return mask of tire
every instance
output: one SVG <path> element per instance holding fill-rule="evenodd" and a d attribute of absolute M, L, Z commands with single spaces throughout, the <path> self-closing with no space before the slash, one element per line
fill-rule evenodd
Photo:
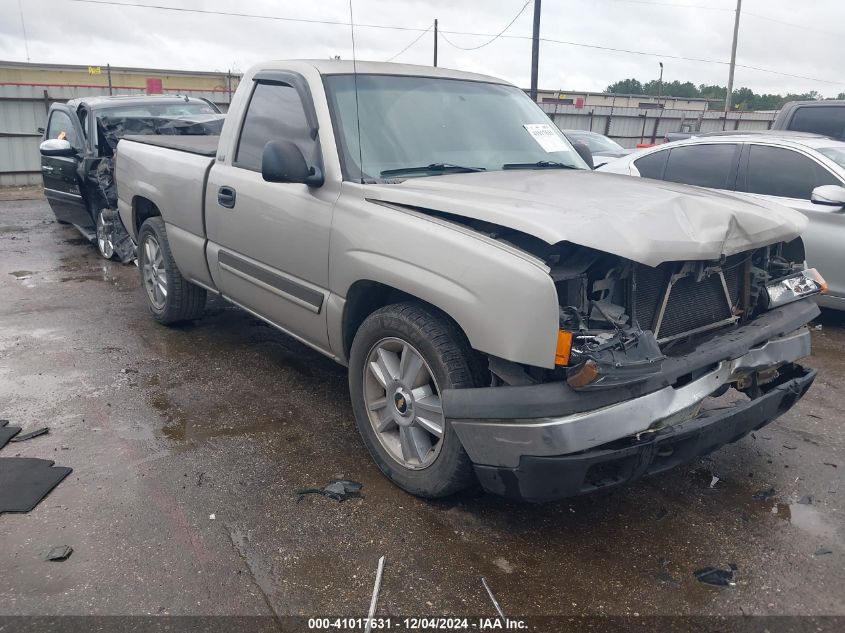
<path fill-rule="evenodd" d="M 99 254 L 105 259 L 109 260 L 113 259 L 115 254 L 114 243 L 114 238 L 113 221 L 108 221 L 104 218 L 103 213 L 104 209 L 100 209 L 96 213 L 95 225 L 96 229 L 96 243 Z"/>
<path fill-rule="evenodd" d="M 430 498 L 447 496 L 472 486 L 476 482 L 472 465 L 454 430 L 442 414 L 437 415 L 436 409 L 442 389 L 478 387 L 474 364 L 474 354 L 461 330 L 444 314 L 416 302 L 405 302 L 387 306 L 372 313 L 357 330 L 350 353 L 349 382 L 353 410 L 359 432 L 372 457 L 382 472 L 398 486 L 414 495 Z M 415 357 L 423 362 L 418 371 L 413 371 L 419 364 Z M 426 433 L 431 446 L 428 451 L 425 437 Z M 440 435 L 434 432 L 439 427 Z"/>
<path fill-rule="evenodd" d="M 206 300 L 206 290 L 185 280 L 179 271 L 173 258 L 166 235 L 165 224 L 161 216 L 148 218 L 140 228 L 138 240 L 138 266 L 143 287 L 154 318 L 160 323 L 169 325 L 201 318 L 204 311 Z"/>

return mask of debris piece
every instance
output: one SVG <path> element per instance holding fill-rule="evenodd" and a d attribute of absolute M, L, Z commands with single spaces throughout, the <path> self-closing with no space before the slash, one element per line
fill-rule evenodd
<path fill-rule="evenodd" d="M 797 446 L 794 445 L 784 444 L 783 443 L 783 447 L 789 449 L 789 450 L 793 450 L 797 449 Z"/>
<path fill-rule="evenodd" d="M 7 442 L 21 431 L 20 427 L 7 426 L 9 420 L 0 420 L 0 448 L 2 448 Z"/>
<path fill-rule="evenodd" d="M 209 515 L 209 520 L 215 520 L 216 518 L 216 514 L 213 513 Z"/>
<path fill-rule="evenodd" d="M 9 441 L 13 442 L 20 442 L 28 440 L 49 433 L 49 427 L 43 427 L 33 431 L 24 434 L 20 434 L 16 436 Z"/>
<path fill-rule="evenodd" d="M 372 622 L 375 612 L 381 584 L 385 560 L 385 556 L 383 554 L 379 559 L 370 607 L 369 608 L 365 633 L 370 633 L 372 628 Z"/>
<path fill-rule="evenodd" d="M 485 578 L 481 577 L 482 583 L 490 598 L 492 603 L 496 610 L 499 616 L 503 620 L 507 620 L 499 604 L 493 594 Z"/>
<path fill-rule="evenodd" d="M 29 512 L 44 498 L 66 477 L 72 472 L 72 468 L 54 467 L 54 461 L 32 458 L 21 458 L 14 457 L 0 459 L 0 514 L 7 512 Z"/>
<path fill-rule="evenodd" d="M 351 498 L 357 498 L 361 497 L 360 491 L 363 486 L 361 483 L 348 480 L 333 480 L 321 488 L 310 488 L 296 491 L 296 494 L 300 495 L 300 500 L 303 495 L 310 494 L 318 494 L 332 499 L 336 501 L 341 502 Z"/>
<path fill-rule="evenodd" d="M 819 325 L 816 325 L 812 328 L 816 331 L 820 331 L 823 329 L 823 325 L 821 324 L 817 324 Z"/>
<path fill-rule="evenodd" d="M 815 414 L 809 413 L 811 414 L 807 414 L 808 416 L 809 417 L 820 420 L 824 419 L 823 417 Z"/>
<path fill-rule="evenodd" d="M 819 556 L 831 554 L 834 552 L 830 549 L 825 547 L 819 547 L 814 553 L 815 556 Z"/>
<path fill-rule="evenodd" d="M 663 519 L 669 515 L 669 510 L 665 508 L 661 508 L 656 512 L 655 517 L 658 521 Z"/>
<path fill-rule="evenodd" d="M 798 504 L 805 505 L 811 505 L 813 502 L 813 496 L 811 495 L 803 495 L 797 502 Z"/>
<path fill-rule="evenodd" d="M 720 481 L 719 477 L 715 475 L 713 475 L 709 486 L 710 488 L 714 488 L 716 484 Z"/>
<path fill-rule="evenodd" d="M 63 561 L 68 559 L 73 551 L 73 547 L 66 545 L 54 546 L 47 554 L 45 558 L 46 561 Z"/>
<path fill-rule="evenodd" d="M 829 462 L 823 462 L 823 465 L 830 466 L 836 468 L 839 466 L 835 463 Z"/>
<path fill-rule="evenodd" d="M 705 567 L 695 571 L 694 575 L 699 582 L 715 586 L 735 586 L 735 581 L 736 573 L 738 569 L 736 565 L 732 563 L 728 569 L 724 569 L 712 567 Z"/>
<path fill-rule="evenodd" d="M 760 491 L 752 495 L 752 498 L 757 500 L 766 501 L 770 499 L 776 495 L 776 491 L 774 487 L 770 487 L 769 489 Z"/>

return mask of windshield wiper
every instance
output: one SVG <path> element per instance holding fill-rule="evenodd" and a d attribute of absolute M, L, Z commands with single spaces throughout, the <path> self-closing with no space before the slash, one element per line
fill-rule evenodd
<path fill-rule="evenodd" d="M 485 171 L 485 168 L 463 166 L 447 163 L 433 163 L 426 166 L 407 167 L 385 170 L 380 172 L 380 177 L 391 176 L 402 174 L 429 173 L 444 173 L 448 172 L 455 173 L 467 173 Z"/>
<path fill-rule="evenodd" d="M 534 163 L 508 163 L 503 165 L 502 169 L 506 170 L 513 169 L 579 169 L 572 165 L 562 163 L 554 161 L 541 160 Z"/>

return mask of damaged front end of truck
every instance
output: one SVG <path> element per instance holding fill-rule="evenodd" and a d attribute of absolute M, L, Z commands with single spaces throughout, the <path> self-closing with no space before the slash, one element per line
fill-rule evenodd
<path fill-rule="evenodd" d="M 568 242 L 543 249 L 560 305 L 558 343 L 554 369 L 530 367 L 491 357 L 492 387 L 448 392 L 443 400 L 445 408 L 486 490 L 517 498 L 541 501 L 585 493 L 627 482 L 671 468 L 741 438 L 789 409 L 811 386 L 816 372 L 794 362 L 810 353 L 810 336 L 806 324 L 819 313 L 811 297 L 827 290 L 819 272 L 805 268 L 803 243 L 798 238 L 710 260 L 670 261 L 651 266 Z"/>

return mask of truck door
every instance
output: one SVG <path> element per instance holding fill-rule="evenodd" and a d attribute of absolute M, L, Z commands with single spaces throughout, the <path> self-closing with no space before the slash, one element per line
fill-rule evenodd
<path fill-rule="evenodd" d="M 328 349 L 325 303 L 328 295 L 328 252 L 332 213 L 338 190 L 327 187 L 315 188 L 302 184 L 265 182 L 261 176 L 261 163 L 264 146 L 270 140 L 286 140 L 296 143 L 309 165 L 321 167 L 322 162 L 313 103 L 307 85 L 299 75 L 275 71 L 257 74 L 233 154 L 216 163 L 210 171 L 205 202 L 209 265 L 218 288 L 230 299 L 305 341 L 322 349 Z"/>
<path fill-rule="evenodd" d="M 41 156 L 41 168 L 44 184 L 45 195 L 57 219 L 84 227 L 91 225 L 92 221 L 83 198 L 79 180 L 79 168 L 84 152 L 84 139 L 78 119 L 69 109 L 63 106 L 55 106 L 50 113 L 44 140 L 64 138 L 73 146 L 77 153 L 72 156 Z"/>

